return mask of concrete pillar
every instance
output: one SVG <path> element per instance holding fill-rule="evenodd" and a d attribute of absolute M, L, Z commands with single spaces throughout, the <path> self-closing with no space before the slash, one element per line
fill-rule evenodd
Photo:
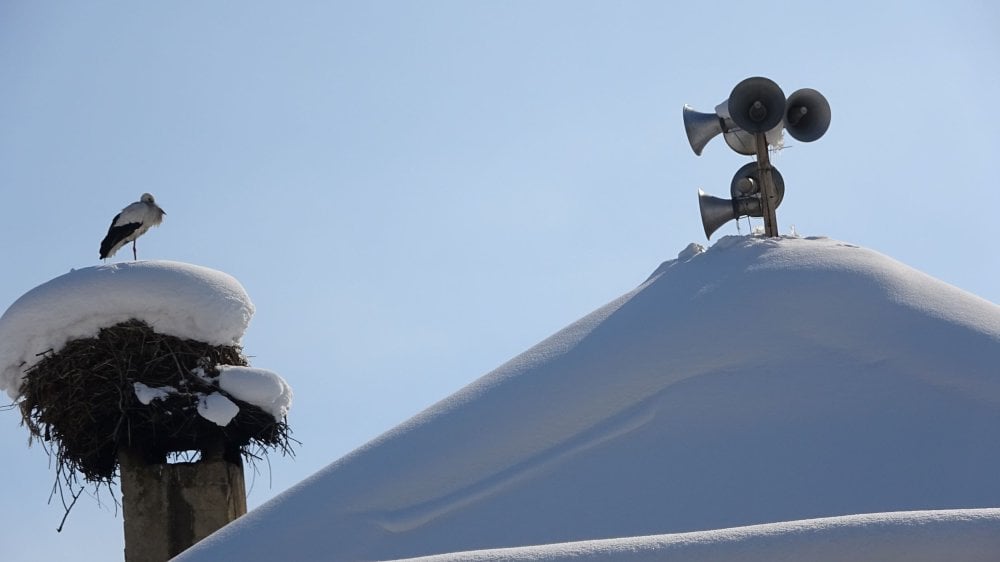
<path fill-rule="evenodd" d="M 198 462 L 169 464 L 161 463 L 149 464 L 143 456 L 133 451 L 121 450 L 119 454 L 124 525 L 126 562 L 165 562 L 223 526 L 247 512 L 243 464 L 238 456 L 227 459 L 221 454 L 205 455 Z"/>

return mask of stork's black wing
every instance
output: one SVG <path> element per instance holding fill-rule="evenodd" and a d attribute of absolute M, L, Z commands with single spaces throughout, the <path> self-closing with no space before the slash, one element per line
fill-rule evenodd
<path fill-rule="evenodd" d="M 114 224 L 118 221 L 120 214 L 114 218 L 106 236 L 101 242 L 100 253 L 100 259 L 106 259 L 115 250 L 117 246 L 140 227 L 141 223 L 135 222 L 118 225 Z"/>

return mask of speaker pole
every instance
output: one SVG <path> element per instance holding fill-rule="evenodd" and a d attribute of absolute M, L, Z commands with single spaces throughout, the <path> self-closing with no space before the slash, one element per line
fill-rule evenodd
<path fill-rule="evenodd" d="M 776 216 L 776 208 L 779 201 L 772 174 L 772 167 L 769 160 L 768 145 L 765 132 L 759 132 L 755 134 L 758 172 L 761 183 L 761 199 L 765 229 L 765 236 L 770 237 L 779 237 Z"/>

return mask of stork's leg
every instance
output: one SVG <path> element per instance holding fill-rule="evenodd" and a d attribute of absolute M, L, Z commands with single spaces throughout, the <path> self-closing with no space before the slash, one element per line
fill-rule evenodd
<path fill-rule="evenodd" d="M 136 246 L 136 242 L 137 241 L 133 240 L 133 253 L 134 261 L 138 260 L 137 259 Z"/>

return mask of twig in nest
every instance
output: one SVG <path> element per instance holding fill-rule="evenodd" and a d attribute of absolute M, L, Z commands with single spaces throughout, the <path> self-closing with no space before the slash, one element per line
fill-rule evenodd
<path fill-rule="evenodd" d="M 73 499 L 69 506 L 65 506 L 65 500 L 63 503 L 65 510 L 64 514 L 56 531 L 61 532 L 68 516 L 71 510 L 84 490 L 82 486 L 77 492 L 77 493 L 73 495 Z"/>

